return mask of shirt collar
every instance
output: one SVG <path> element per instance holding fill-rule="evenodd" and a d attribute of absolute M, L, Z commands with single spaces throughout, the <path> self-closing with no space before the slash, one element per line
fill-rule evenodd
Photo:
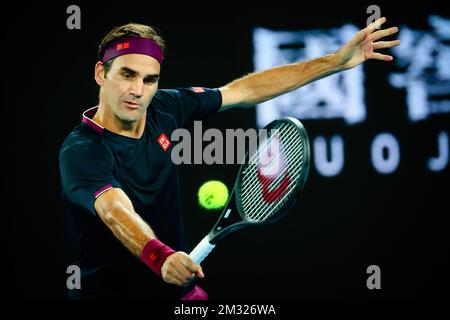
<path fill-rule="evenodd" d="M 93 129 L 98 133 L 103 133 L 104 128 L 93 120 L 92 119 L 94 116 L 98 108 L 98 106 L 95 106 L 83 112 L 82 117 L 82 123 L 84 123 L 86 124 Z"/>

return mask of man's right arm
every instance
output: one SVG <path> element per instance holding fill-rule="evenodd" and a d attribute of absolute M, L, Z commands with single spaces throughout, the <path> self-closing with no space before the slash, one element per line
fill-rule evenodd
<path fill-rule="evenodd" d="M 109 228 L 117 239 L 134 255 L 140 258 L 144 249 L 149 242 L 157 239 L 156 235 L 148 224 L 136 213 L 130 200 L 126 194 L 120 188 L 112 188 L 100 195 L 94 202 L 94 207 L 100 218 Z M 169 255 L 163 263 L 160 271 L 162 277 L 165 282 L 181 286 L 188 285 L 190 280 L 196 275 L 203 279 L 204 275 L 201 266 L 193 262 L 185 252 L 180 251 Z"/>

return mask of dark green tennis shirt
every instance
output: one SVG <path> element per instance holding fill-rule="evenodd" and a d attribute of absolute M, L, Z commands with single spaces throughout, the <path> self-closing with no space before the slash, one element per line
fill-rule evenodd
<path fill-rule="evenodd" d="M 184 234 L 177 167 L 171 162 L 171 151 L 173 144 L 169 145 L 172 132 L 176 129 L 187 127 L 195 120 L 205 119 L 217 112 L 223 102 L 219 89 L 192 88 L 188 89 L 157 90 L 148 108 L 144 132 L 140 140 L 116 134 L 101 127 L 91 119 L 96 111 L 97 107 L 91 108 L 83 113 L 81 125 L 75 127 L 62 144 L 60 151 L 60 170 L 62 185 L 62 199 L 67 209 L 70 235 L 75 255 L 73 263 L 81 268 L 81 290 L 75 289 L 69 290 L 69 298 L 106 297 L 148 298 L 155 299 L 178 299 L 193 287 L 183 288 L 166 283 L 126 249 L 97 215 L 94 206 L 94 200 L 109 188 L 121 188 L 131 200 L 135 210 L 152 228 L 160 240 L 175 250 L 187 250 Z"/>

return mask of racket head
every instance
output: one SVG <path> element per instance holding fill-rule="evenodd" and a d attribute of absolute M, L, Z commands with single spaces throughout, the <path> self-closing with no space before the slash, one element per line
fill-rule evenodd
<path fill-rule="evenodd" d="M 303 125 L 297 118 L 285 117 L 273 121 L 264 127 L 265 131 L 260 134 L 258 147 L 246 153 L 245 160 L 241 167 L 234 187 L 235 205 L 243 223 L 248 224 L 265 224 L 272 223 L 283 217 L 295 205 L 299 192 L 305 185 L 309 174 L 310 162 L 310 146 L 307 132 Z M 261 156 L 269 153 L 268 159 L 262 161 Z"/>

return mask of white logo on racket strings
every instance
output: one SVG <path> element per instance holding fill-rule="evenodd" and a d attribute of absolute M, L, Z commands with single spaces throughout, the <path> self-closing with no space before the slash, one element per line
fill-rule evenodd
<path fill-rule="evenodd" d="M 281 144 L 279 136 L 278 130 L 273 133 L 271 137 L 263 142 L 260 147 L 260 151 L 258 155 L 258 162 L 260 174 L 266 177 L 274 177 L 278 176 L 285 167 L 285 163 L 283 155 L 281 151 Z"/>

